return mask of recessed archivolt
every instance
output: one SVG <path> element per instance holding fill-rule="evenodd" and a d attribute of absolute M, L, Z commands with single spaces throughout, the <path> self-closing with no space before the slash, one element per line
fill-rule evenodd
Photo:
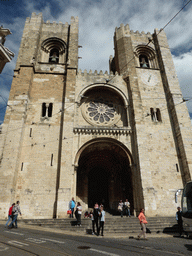
<path fill-rule="evenodd" d="M 140 55 L 145 55 L 150 59 L 156 58 L 154 57 L 156 56 L 154 51 L 151 47 L 144 45 L 137 45 L 139 46 L 135 47 L 134 51 L 135 55 L 139 58 Z"/>
<path fill-rule="evenodd" d="M 90 85 L 89 85 L 84 88 L 81 91 L 78 95 L 76 102 L 80 104 L 83 97 L 88 91 L 98 87 L 103 87 L 104 89 L 108 89 L 114 92 L 115 93 L 116 93 L 122 98 L 124 105 L 124 106 L 128 106 L 129 102 L 128 99 L 122 91 L 116 87 L 110 84 L 92 84 Z"/>
<path fill-rule="evenodd" d="M 43 41 L 41 45 L 41 49 L 47 53 L 51 53 L 50 52 L 53 48 L 58 50 L 59 54 L 60 54 L 64 53 L 66 48 L 66 43 L 61 39 L 56 37 L 52 37 L 50 38 L 49 38 Z"/>
<path fill-rule="evenodd" d="M 105 143 L 110 143 L 116 146 L 117 146 L 123 150 L 127 156 L 131 167 L 133 164 L 133 159 L 131 153 L 127 147 L 125 145 L 118 141 L 114 139 L 110 138 L 98 138 L 96 139 L 91 140 L 86 143 L 80 148 L 76 154 L 74 161 L 74 166 L 77 167 L 78 167 L 79 160 L 82 153 L 87 148 L 92 145 L 95 146 L 96 144 Z"/>
<path fill-rule="evenodd" d="M 137 62 L 137 66 L 140 67 L 139 58 L 141 56 L 146 56 L 148 58 L 149 62 L 149 66 L 150 68 L 154 68 L 157 69 L 158 67 L 157 61 L 156 54 L 153 48 L 150 47 L 146 45 L 139 45 L 135 47 L 134 52 L 134 53 L 136 57 Z"/>

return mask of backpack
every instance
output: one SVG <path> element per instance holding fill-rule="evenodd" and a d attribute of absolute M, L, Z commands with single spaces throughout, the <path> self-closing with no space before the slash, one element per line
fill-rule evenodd
<path fill-rule="evenodd" d="M 95 219 L 99 217 L 99 209 L 94 209 L 93 213 L 94 219 Z"/>
<path fill-rule="evenodd" d="M 16 212 L 16 208 L 17 207 L 13 206 L 12 210 L 12 214 L 13 216 Z"/>

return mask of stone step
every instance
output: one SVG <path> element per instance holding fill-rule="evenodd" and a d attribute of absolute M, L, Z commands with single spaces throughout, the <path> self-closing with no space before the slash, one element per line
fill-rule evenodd
<path fill-rule="evenodd" d="M 74 217 L 73 219 L 69 218 L 64 218 L 66 219 L 29 219 L 19 220 L 26 223 L 32 222 L 30 223 L 49 223 L 47 222 L 59 223 L 75 221 L 77 220 Z M 106 217 L 106 221 L 113 221 L 114 223 L 117 222 L 126 222 L 124 221 L 131 222 L 138 222 L 138 218 L 136 217 L 127 218 L 125 217 L 122 218 L 118 216 L 114 216 L 109 217 Z M 146 219 L 150 222 L 162 222 L 168 221 L 166 222 L 174 221 L 175 223 L 175 218 L 173 217 L 160 217 L 162 218 L 155 217 L 153 218 L 151 217 Z M 88 218 L 82 218 L 81 221 L 89 221 L 92 219 Z"/>
<path fill-rule="evenodd" d="M 19 221 L 29 225 L 34 225 L 58 229 L 75 232 L 87 233 L 91 233 L 92 223 L 91 219 L 84 218 L 83 217 L 81 222 L 82 226 L 80 227 L 76 227 L 76 220 L 74 219 L 67 218 L 65 219 L 49 219 L 43 220 L 45 219 L 31 220 L 21 220 Z M 111 217 L 111 216 L 106 218 L 105 228 L 105 232 L 112 234 L 134 233 L 138 233 L 140 231 L 140 227 L 138 218 L 134 217 L 128 218 L 122 218 L 119 216 Z M 147 219 L 148 221 L 147 227 L 152 233 L 165 232 L 170 232 L 172 233 L 177 232 L 177 225 L 176 221 L 174 217 L 156 217 L 152 218 L 152 217 Z"/>

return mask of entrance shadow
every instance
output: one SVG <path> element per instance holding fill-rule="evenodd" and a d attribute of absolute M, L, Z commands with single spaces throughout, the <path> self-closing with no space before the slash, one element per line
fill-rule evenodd
<path fill-rule="evenodd" d="M 183 245 L 186 247 L 188 251 L 192 251 L 192 245 L 188 244 Z"/>
<path fill-rule="evenodd" d="M 72 221 L 70 222 L 71 224 L 71 226 L 76 226 L 77 224 L 77 220 Z"/>
<path fill-rule="evenodd" d="M 110 208 L 104 210 L 106 211 L 106 212 L 113 216 L 120 216 L 120 212 L 119 211 L 114 209 L 108 209 Z"/>
<path fill-rule="evenodd" d="M 178 233 L 178 224 L 175 224 L 171 227 L 167 227 L 163 229 L 163 233 L 169 234 L 172 235 L 176 235 L 174 234 Z"/>

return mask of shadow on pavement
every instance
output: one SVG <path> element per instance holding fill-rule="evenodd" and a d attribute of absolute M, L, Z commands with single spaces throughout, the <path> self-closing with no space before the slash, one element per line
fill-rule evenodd
<path fill-rule="evenodd" d="M 183 245 L 186 247 L 188 251 L 192 251 L 192 245 L 187 244 Z"/>

